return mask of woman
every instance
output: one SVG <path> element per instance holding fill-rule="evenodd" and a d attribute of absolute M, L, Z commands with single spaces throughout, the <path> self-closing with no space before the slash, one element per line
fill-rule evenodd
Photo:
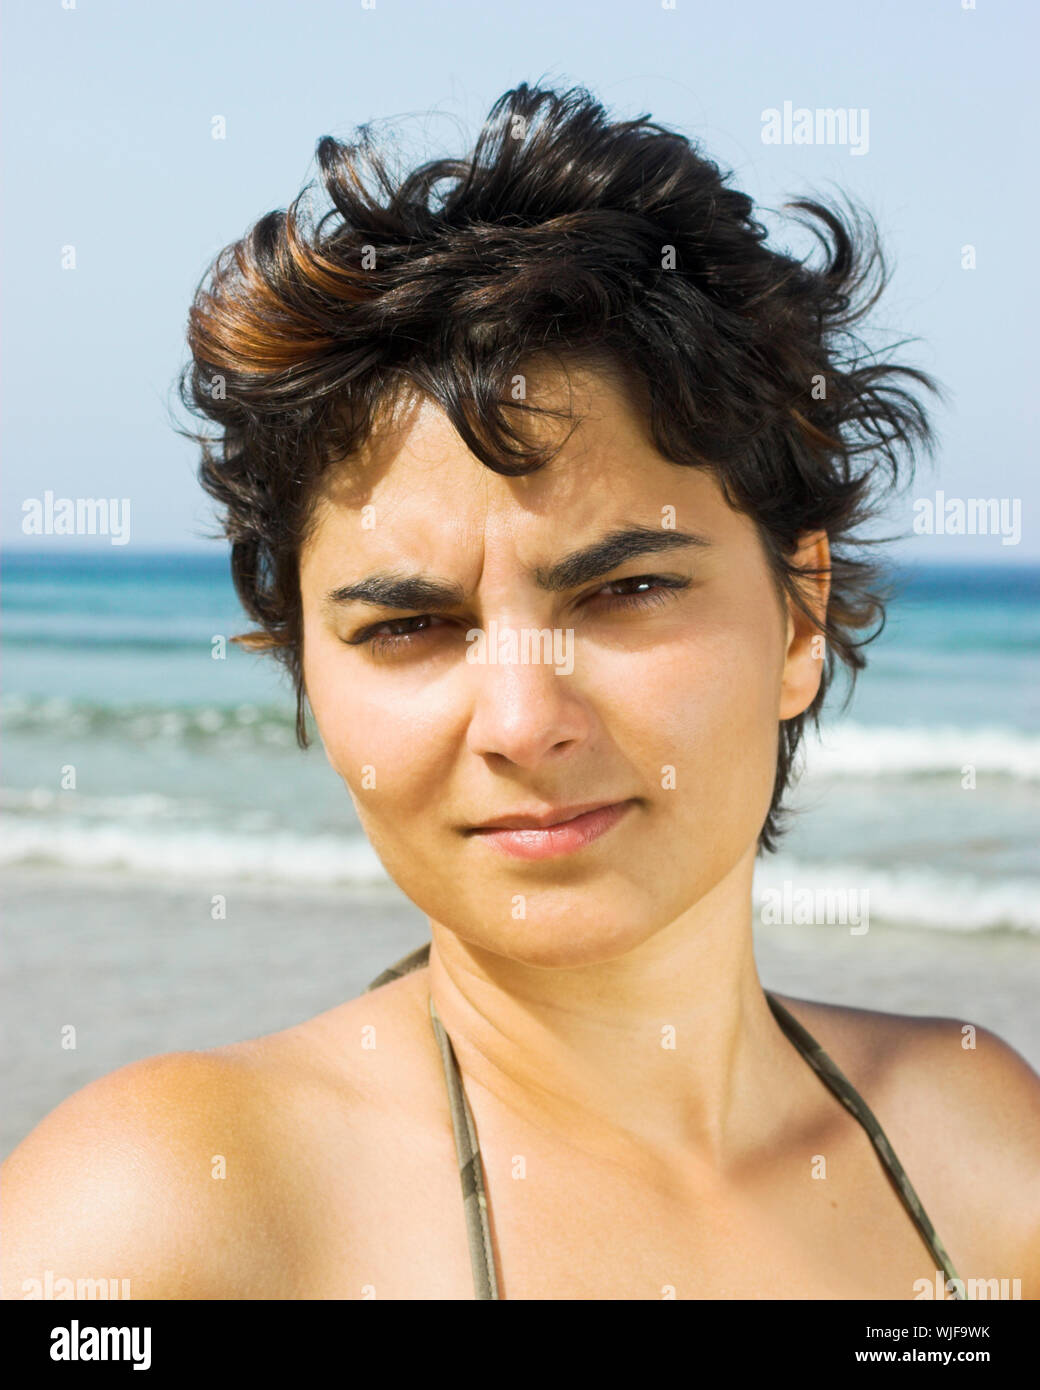
<path fill-rule="evenodd" d="M 858 537 L 874 503 L 931 428 L 908 384 L 932 385 L 922 373 L 860 355 L 851 328 L 884 287 L 873 230 L 819 203 L 800 203 L 829 253 L 822 270 L 767 249 L 750 203 L 681 137 L 645 120 L 613 124 L 582 89 L 560 94 L 523 85 L 497 102 L 470 160 L 428 164 L 397 185 L 374 152 L 324 139 L 317 152 L 334 211 L 308 229 L 298 207 L 268 215 L 217 260 L 190 313 L 188 404 L 220 425 L 218 444 L 201 435 L 203 485 L 223 506 L 237 590 L 259 629 L 242 640 L 281 658 L 295 678 L 300 742 L 308 702 L 326 751 L 389 875 L 430 919 L 429 946 L 394 965 L 363 995 L 284 1032 L 219 1049 L 150 1058 L 88 1085 L 45 1120 L 7 1163 L 7 1296 L 44 1270 L 133 1276 L 133 1298 L 896 1299 L 967 1296 L 972 1279 L 1020 1279 L 1023 1298 L 1038 1291 L 1040 1081 L 1016 1052 L 982 1027 L 967 1049 L 962 1019 L 905 1017 L 766 994 L 752 956 L 751 885 L 756 855 L 775 849 L 804 725 L 817 719 L 837 665 L 862 668 L 861 633 L 884 615 L 875 574 Z"/>

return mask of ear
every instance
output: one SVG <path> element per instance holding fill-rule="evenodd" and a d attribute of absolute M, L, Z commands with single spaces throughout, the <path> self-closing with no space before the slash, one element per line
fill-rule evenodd
<path fill-rule="evenodd" d="M 798 570 L 805 571 L 796 581 L 804 603 L 814 615 L 811 620 L 791 598 L 787 598 L 787 631 L 786 650 L 781 682 L 779 720 L 791 719 L 808 708 L 818 691 L 824 665 L 825 645 L 822 629 L 830 594 L 830 551 L 826 532 L 818 531 L 804 534 L 790 563 Z"/>

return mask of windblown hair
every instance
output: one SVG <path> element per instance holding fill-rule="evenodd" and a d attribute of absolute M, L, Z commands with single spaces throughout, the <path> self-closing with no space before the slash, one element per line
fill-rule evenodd
<path fill-rule="evenodd" d="M 276 653 L 295 683 L 298 743 L 307 745 L 298 559 L 323 471 L 360 449 L 402 391 L 432 397 L 481 464 L 512 477 L 542 468 L 561 445 L 535 447 L 522 428 L 524 413 L 555 414 L 511 397 L 519 362 L 602 363 L 632 382 L 658 452 L 677 465 L 711 470 L 728 501 L 755 522 L 778 591 L 811 615 L 793 558 L 801 534 L 823 529 L 832 548 L 820 691 L 804 714 L 781 722 L 774 792 L 758 850 L 775 850 L 806 719 L 815 724 L 840 661 L 852 685 L 866 661 L 861 648 L 881 631 L 890 593 L 860 531 L 920 448 L 935 447 L 930 420 L 908 383 L 944 394 L 925 372 L 878 358 L 851 329 L 874 304 L 889 281 L 875 223 L 847 199 L 803 199 L 785 204 L 824 250 L 821 268 L 770 248 L 751 201 L 686 137 L 644 117 L 614 123 L 584 87 L 561 92 L 522 84 L 496 101 L 469 157 L 431 161 L 396 179 L 365 125 L 352 145 L 324 136 L 315 153 L 332 207 L 316 223 L 300 212 L 306 187 L 287 210 L 271 211 L 219 254 L 199 284 L 188 318 L 191 359 L 179 379 L 181 401 L 219 426 L 219 435 L 179 430 L 201 447 L 200 482 L 220 506 L 237 594 L 260 630 L 235 640 Z"/>

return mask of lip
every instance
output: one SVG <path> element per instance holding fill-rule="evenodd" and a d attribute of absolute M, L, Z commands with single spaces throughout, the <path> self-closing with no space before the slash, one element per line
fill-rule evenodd
<path fill-rule="evenodd" d="M 594 805 L 587 808 L 573 808 L 536 815 L 519 815 L 503 818 L 486 826 L 472 828 L 466 833 L 478 837 L 495 849 L 518 858 L 539 859 L 575 852 L 597 840 L 615 826 L 633 806 L 633 799 L 620 802 Z"/>
<path fill-rule="evenodd" d="M 624 803 L 590 802 L 567 806 L 562 806 L 538 812 L 525 813 L 521 812 L 503 816 L 467 829 L 467 833 L 473 833 L 500 830 L 511 830 L 546 829 L 569 821 L 590 812 L 599 810 Z"/>

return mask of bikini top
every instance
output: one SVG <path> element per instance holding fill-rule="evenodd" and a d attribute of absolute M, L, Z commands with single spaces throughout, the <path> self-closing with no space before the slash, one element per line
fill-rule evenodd
<path fill-rule="evenodd" d="M 953 1284 L 953 1298 L 966 1299 L 965 1285 L 958 1277 L 946 1251 L 876 1117 L 847 1078 L 813 1037 L 768 990 L 764 994 L 780 1027 L 811 1068 L 863 1127 L 891 1182 L 947 1282 Z M 452 1045 L 430 996 L 429 1010 L 445 1073 L 460 1175 L 476 1300 L 499 1299 L 488 1219 L 488 1209 L 476 1129 Z M 428 964 L 429 942 L 384 970 L 367 988 L 369 992 Z"/>

